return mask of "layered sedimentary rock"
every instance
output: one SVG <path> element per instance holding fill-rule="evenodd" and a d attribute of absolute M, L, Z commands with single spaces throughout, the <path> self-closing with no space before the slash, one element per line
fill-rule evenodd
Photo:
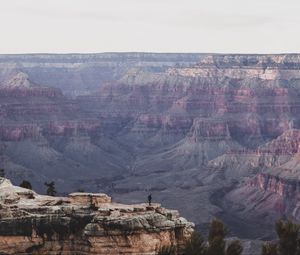
<path fill-rule="evenodd" d="M 239 185 L 225 196 L 224 204 L 234 213 L 240 217 L 250 219 L 256 217 L 259 221 L 273 225 L 275 220 L 288 217 L 295 220 L 299 220 L 299 168 L 300 161 L 299 154 L 299 130 L 289 130 L 274 140 L 259 148 L 253 153 L 252 157 L 246 153 L 241 157 L 245 165 L 251 165 L 259 171 L 254 176 L 246 179 L 243 185 Z"/>
<path fill-rule="evenodd" d="M 142 67 L 149 70 L 163 70 L 176 64 L 186 66 L 197 63 L 199 59 L 203 54 L 165 54 L 143 53 L 105 53 L 101 54 L 72 54 L 60 55 L 56 54 L 52 55 L 51 54 L 17 55 L 0 55 L 0 81 L 4 80 L 12 76 L 21 71 L 29 75 L 30 79 L 36 84 L 40 84 L 61 89 L 66 94 L 75 96 L 85 94 L 95 90 L 103 84 L 117 80 L 125 74 L 130 69 L 136 67 Z"/>
<path fill-rule="evenodd" d="M 189 238 L 193 230 L 193 224 L 180 217 L 177 211 L 164 209 L 158 203 L 150 206 L 145 204 L 129 205 L 119 204 L 111 202 L 111 198 L 104 194 L 80 193 L 74 193 L 67 197 L 52 197 L 40 195 L 30 190 L 14 186 L 6 179 L 1 178 L 0 183 L 0 254 L 105 254 L 147 255 L 156 254 L 161 247 L 172 245 L 176 246 L 179 254 L 185 241 Z"/>
<path fill-rule="evenodd" d="M 185 216 L 199 224 L 207 225 L 211 218 L 217 215 L 226 221 L 227 213 L 233 215 L 239 212 L 239 203 L 247 202 L 254 206 L 256 202 L 246 200 L 247 193 L 239 194 L 243 188 L 266 192 L 255 180 L 264 175 L 276 176 L 280 173 L 280 180 L 290 171 L 298 172 L 294 157 L 297 153 L 299 144 L 300 106 L 299 88 L 300 82 L 299 67 L 300 55 L 251 55 L 155 54 L 129 54 L 5 56 L 0 56 L 0 152 L 1 168 L 5 168 L 8 176 L 17 184 L 28 178 L 39 192 L 44 192 L 44 181 L 54 180 L 60 193 L 72 192 L 80 188 L 89 191 L 110 192 L 118 201 L 141 202 L 150 191 L 158 201 L 169 206 L 179 208 Z M 253 213 L 246 209 L 238 226 L 250 215 L 257 215 L 264 210 Z M 224 205 L 223 201 L 233 201 L 238 209 Z M 290 214 L 290 210 L 275 215 Z M 283 199 L 292 199 L 283 195 Z"/>

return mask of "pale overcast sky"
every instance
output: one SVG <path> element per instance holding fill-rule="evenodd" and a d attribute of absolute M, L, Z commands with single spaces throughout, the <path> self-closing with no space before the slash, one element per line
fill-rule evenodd
<path fill-rule="evenodd" d="M 295 0 L 0 0 L 0 53 L 35 53 L 39 52 L 52 53 L 130 51 L 163 52 L 211 52 L 234 53 L 265 53 L 300 52 L 300 0 Z"/>

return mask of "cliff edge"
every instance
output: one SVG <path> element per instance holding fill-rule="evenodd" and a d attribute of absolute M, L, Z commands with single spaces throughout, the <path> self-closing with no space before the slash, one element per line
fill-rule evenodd
<path fill-rule="evenodd" d="M 0 178 L 0 254 L 60 254 L 64 255 L 71 254 L 83 255 L 90 254 L 108 254 L 112 255 L 116 254 L 155 255 L 162 246 L 173 244 L 177 246 L 179 255 L 183 244 L 193 231 L 193 224 L 181 217 L 177 211 L 165 209 L 158 204 L 150 206 L 146 204 L 128 205 L 113 203 L 110 197 L 105 194 L 81 193 L 73 193 L 66 197 L 54 197 L 37 194 L 33 191 L 12 185 L 8 179 Z"/>

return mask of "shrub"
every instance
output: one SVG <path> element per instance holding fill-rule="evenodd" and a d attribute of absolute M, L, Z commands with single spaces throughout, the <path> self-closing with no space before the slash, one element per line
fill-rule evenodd
<path fill-rule="evenodd" d="M 32 190 L 32 186 L 30 182 L 26 180 L 23 180 L 21 184 L 20 182 L 20 186 L 19 184 L 20 187 Z"/>

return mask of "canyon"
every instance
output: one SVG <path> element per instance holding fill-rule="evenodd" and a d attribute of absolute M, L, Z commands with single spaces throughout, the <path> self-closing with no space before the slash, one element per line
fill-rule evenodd
<path fill-rule="evenodd" d="M 178 209 L 184 217 L 193 222 L 205 233 L 209 222 L 215 217 L 223 219 L 231 228 L 231 235 L 246 238 L 269 239 L 273 237 L 274 221 L 283 216 L 299 220 L 300 117 L 300 54 L 267 55 L 177 54 L 133 53 L 105 53 L 101 54 L 78 54 L 56 55 L 47 54 L 25 55 L 0 55 L 0 168 L 5 169 L 6 175 L 16 186 L 23 180 L 29 180 L 37 192 L 45 193 L 44 181 L 54 181 L 60 196 L 82 189 L 88 192 L 106 193 L 113 197 L 114 201 L 131 204 L 144 202 L 148 194 L 152 193 L 154 200 L 168 207 Z"/>

